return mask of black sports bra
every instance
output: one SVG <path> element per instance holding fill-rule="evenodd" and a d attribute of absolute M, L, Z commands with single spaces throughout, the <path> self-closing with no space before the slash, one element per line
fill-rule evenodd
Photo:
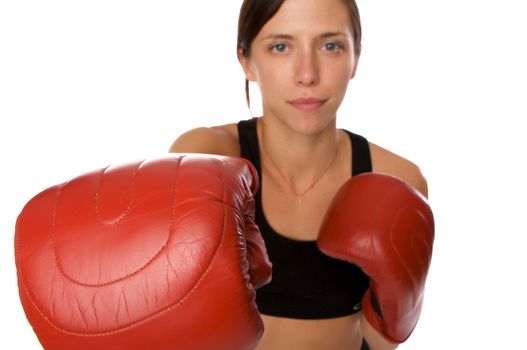
<path fill-rule="evenodd" d="M 256 300 L 259 310 L 263 314 L 275 316 L 302 319 L 324 319 L 344 316 L 352 314 L 361 309 L 360 302 L 369 282 L 368 277 L 355 265 L 326 256 L 318 248 L 315 241 L 305 241 L 290 239 L 274 231 L 266 219 L 262 209 L 261 190 L 256 193 L 256 214 L 255 219 L 264 239 L 269 257 L 273 265 L 272 282 L 258 290 Z M 256 124 L 257 118 L 241 121 L 238 124 L 239 141 L 241 149 L 241 156 L 249 160 L 255 166 L 260 177 L 262 176 Z M 367 140 L 362 136 L 346 131 L 351 139 L 352 147 L 352 165 L 353 175 L 365 172 L 371 172 L 371 157 Z"/>

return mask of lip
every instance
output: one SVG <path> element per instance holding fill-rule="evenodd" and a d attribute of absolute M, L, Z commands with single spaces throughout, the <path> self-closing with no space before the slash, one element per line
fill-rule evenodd
<path fill-rule="evenodd" d="M 310 112 L 318 109 L 323 105 L 324 105 L 327 100 L 315 98 L 299 98 L 294 100 L 288 101 L 288 103 L 297 109 L 302 110 L 300 111 Z"/>

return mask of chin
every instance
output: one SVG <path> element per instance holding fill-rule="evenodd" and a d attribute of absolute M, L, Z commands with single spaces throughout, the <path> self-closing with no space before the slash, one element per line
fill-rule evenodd
<path fill-rule="evenodd" d="M 296 132 L 303 134 L 310 135 L 314 134 L 318 134 L 322 132 L 328 128 L 333 128 L 336 124 L 336 116 L 330 117 L 326 115 L 321 115 L 318 113 L 303 113 L 295 117 L 294 126 Z"/>

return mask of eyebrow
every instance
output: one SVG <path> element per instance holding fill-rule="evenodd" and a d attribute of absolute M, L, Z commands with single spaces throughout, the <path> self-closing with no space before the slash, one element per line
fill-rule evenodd
<path fill-rule="evenodd" d="M 350 35 L 346 33 L 342 32 L 327 32 L 320 35 L 320 38 L 326 38 L 338 36 L 350 37 Z"/>
<path fill-rule="evenodd" d="M 286 34 L 271 34 L 262 38 L 261 41 L 264 41 L 270 39 L 281 39 L 292 40 L 293 38 L 293 36 Z"/>
<path fill-rule="evenodd" d="M 270 39 L 279 39 L 292 40 L 294 37 L 292 35 L 286 34 L 270 34 L 261 39 L 261 41 L 264 41 Z M 338 32 L 326 32 L 318 36 L 318 38 L 324 39 L 332 37 L 339 36 L 350 37 L 350 35 L 346 33 L 337 31 Z"/>

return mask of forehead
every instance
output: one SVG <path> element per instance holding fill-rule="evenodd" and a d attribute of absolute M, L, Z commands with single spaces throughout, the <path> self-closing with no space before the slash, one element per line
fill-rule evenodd
<path fill-rule="evenodd" d="M 350 33 L 352 32 L 349 13 L 342 0 L 285 0 L 278 12 L 263 26 L 260 35 L 266 35 L 272 33 L 281 33 L 293 35 L 308 34 L 312 33 L 314 35 L 326 32 L 341 32 Z"/>

